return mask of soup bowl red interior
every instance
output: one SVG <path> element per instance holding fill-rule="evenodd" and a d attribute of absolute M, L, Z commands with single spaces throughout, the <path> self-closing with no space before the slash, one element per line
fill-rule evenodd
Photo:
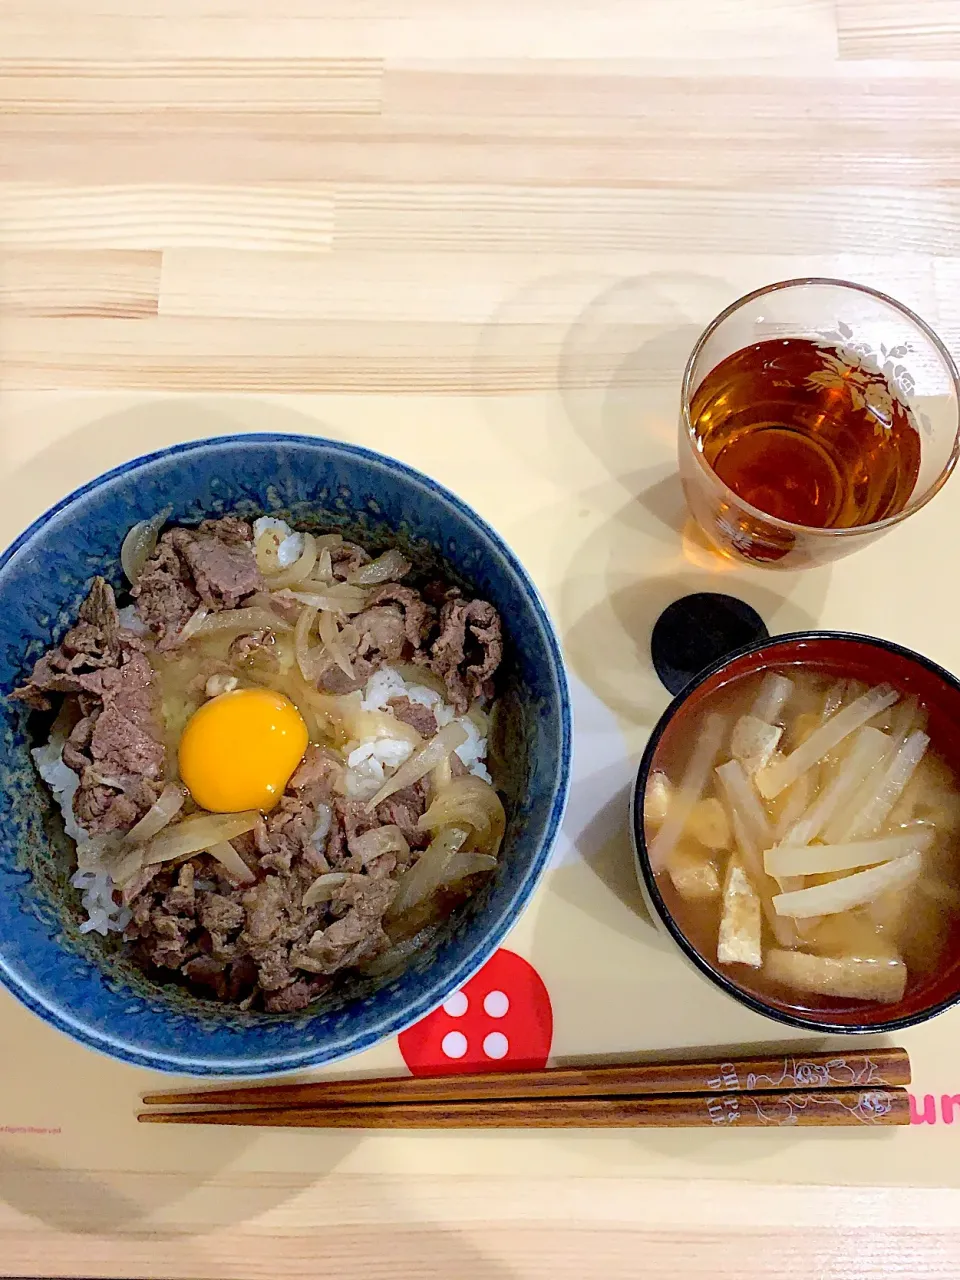
<path fill-rule="evenodd" d="M 960 919 L 955 920 L 936 970 L 908 983 L 903 1000 L 893 1005 L 799 994 L 792 1000 L 759 993 L 738 984 L 735 971 L 717 965 L 690 941 L 670 909 L 649 861 L 643 819 L 643 799 L 649 775 L 679 739 L 696 734 L 709 697 L 734 681 L 772 669 L 788 671 L 792 667 L 836 678 L 856 679 L 871 685 L 889 683 L 903 695 L 916 697 L 928 711 L 931 746 L 960 779 L 960 680 L 921 655 L 888 641 L 850 633 L 806 632 L 766 639 L 727 656 L 693 679 L 671 703 L 653 731 L 639 768 L 633 799 L 632 827 L 639 882 L 649 909 L 699 971 L 730 996 L 751 1009 L 788 1025 L 822 1032 L 855 1034 L 893 1031 L 925 1021 L 960 1001 Z"/>

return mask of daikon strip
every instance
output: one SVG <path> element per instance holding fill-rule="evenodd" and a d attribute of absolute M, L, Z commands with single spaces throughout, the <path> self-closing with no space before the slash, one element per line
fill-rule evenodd
<path fill-rule="evenodd" d="M 840 679 L 830 686 L 825 697 L 821 717 L 821 723 L 825 723 L 837 713 L 841 707 L 846 689 L 846 680 Z"/>
<path fill-rule="evenodd" d="M 735 724 L 731 739 L 731 756 L 740 761 L 747 773 L 753 776 L 769 763 L 783 735 L 784 729 L 748 714 L 740 717 Z"/>
<path fill-rule="evenodd" d="M 902 999 L 906 985 L 907 971 L 903 961 L 895 958 L 850 956 L 838 957 L 824 957 L 796 951 L 770 950 L 767 955 L 763 973 L 771 980 L 797 990 L 828 996 L 850 999 L 871 1000 L 883 1003 L 896 1003 Z"/>
<path fill-rule="evenodd" d="M 654 871 L 661 870 L 679 838 L 693 807 L 701 797 L 723 741 L 727 724 L 726 718 L 715 713 L 707 716 L 695 748 L 671 804 L 665 820 L 648 847 L 650 863 Z"/>
<path fill-rule="evenodd" d="M 744 869 L 736 858 L 731 858 L 724 885 L 717 951 L 718 962 L 722 964 L 744 964 L 757 969 L 762 965 L 761 933 L 762 927 L 761 900 Z"/>
<path fill-rule="evenodd" d="M 799 821 L 810 806 L 811 780 L 809 773 L 802 775 L 786 792 L 775 824 L 775 835 L 778 840 L 783 840 L 786 835 Z"/>
<path fill-rule="evenodd" d="M 866 778 L 880 762 L 890 745 L 890 740 L 886 734 L 869 726 L 863 726 L 856 737 L 851 750 L 840 771 L 807 809 L 803 815 L 784 835 L 782 843 L 794 846 L 809 844 L 852 799 Z"/>
<path fill-rule="evenodd" d="M 716 769 L 716 774 L 729 807 L 735 812 L 750 833 L 752 843 L 760 850 L 769 847 L 773 841 L 773 829 L 763 806 L 743 768 L 739 761 L 732 760 Z"/>
<path fill-rule="evenodd" d="M 902 744 L 913 731 L 926 729 L 926 714 L 921 710 L 917 697 L 912 697 L 901 702 L 891 713 L 889 719 L 889 731 L 892 738 L 896 739 Z"/>
<path fill-rule="evenodd" d="M 798 748 L 783 759 L 769 765 L 757 775 L 756 783 L 761 794 L 765 799 L 772 799 L 831 751 L 850 734 L 854 732 L 881 711 L 894 704 L 898 698 L 896 691 L 888 685 L 882 685 L 873 689 L 839 712 L 821 726 Z"/>
<path fill-rule="evenodd" d="M 773 900 L 773 906 L 778 914 L 795 918 L 834 914 L 871 902 L 883 893 L 889 890 L 906 886 L 916 877 L 921 867 L 922 855 L 918 850 L 893 861 L 826 883 L 778 895 Z"/>
<path fill-rule="evenodd" d="M 823 826 L 823 840 L 827 843 L 838 843 L 851 838 L 850 833 L 858 817 L 876 797 L 890 765 L 894 762 L 905 743 L 907 735 L 903 734 L 899 738 L 886 733 L 887 746 L 879 761 L 867 774 L 862 782 L 854 791 L 836 810 L 830 821 Z"/>
<path fill-rule="evenodd" d="M 764 867 L 768 875 L 789 877 L 828 874 L 888 862 L 915 852 L 924 852 L 932 844 L 934 832 L 928 830 L 918 830 L 912 833 L 890 836 L 883 839 L 830 845 L 794 846 L 781 845 L 764 853 Z"/>
<path fill-rule="evenodd" d="M 750 709 L 749 714 L 759 720 L 771 723 L 778 719 L 786 703 L 794 692 L 794 682 L 785 676 L 770 672 L 762 682 L 753 704 Z"/>
<path fill-rule="evenodd" d="M 893 807 L 902 794 L 926 752 L 930 739 L 926 734 L 918 730 L 909 736 L 883 771 L 878 779 L 876 789 L 853 818 L 844 834 L 847 841 L 867 837 L 877 833 L 889 815 Z"/>

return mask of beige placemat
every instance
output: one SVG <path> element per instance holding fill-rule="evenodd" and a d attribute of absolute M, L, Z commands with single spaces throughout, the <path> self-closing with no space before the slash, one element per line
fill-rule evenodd
<path fill-rule="evenodd" d="M 538 582 L 562 634 L 572 681 L 576 720 L 576 756 L 571 804 L 552 866 L 535 900 L 504 945 L 533 964 L 548 990 L 554 1016 L 552 1059 L 801 1041 L 724 998 L 688 969 L 642 914 L 626 829 L 627 790 L 646 736 L 668 700 L 649 666 L 648 632 L 665 603 L 692 590 L 722 589 L 741 596 L 758 609 L 774 632 L 819 625 L 877 633 L 917 648 L 947 666 L 960 669 L 960 619 L 947 574 L 960 523 L 952 488 L 895 534 L 842 563 L 797 575 L 735 568 L 713 560 L 687 528 L 675 468 L 675 387 L 646 384 L 640 402 L 630 370 L 611 392 L 486 398 L 294 397 L 272 400 L 6 395 L 3 415 L 0 538 L 5 543 L 42 509 L 76 485 L 130 456 L 171 442 L 231 430 L 304 431 L 352 440 L 402 457 L 455 489 L 503 532 Z M 960 1040 L 960 1010 L 902 1036 L 914 1060 L 918 1124 L 892 1133 L 744 1131 L 380 1135 L 142 1128 L 133 1120 L 139 1093 L 174 1080 L 112 1062 L 69 1042 L 4 995 L 0 1000 L 0 1196 L 17 1205 L 27 1173 L 60 1169 L 90 1173 L 92 1198 L 98 1171 L 187 1175 L 199 1186 L 212 1178 L 261 1172 L 309 1179 L 333 1170 L 363 1174 L 412 1172 L 729 1178 L 774 1181 L 960 1185 L 952 1155 L 954 1106 L 960 1111 L 960 1075 L 953 1064 Z M 395 1040 L 330 1070 L 340 1075 L 406 1070 Z"/>

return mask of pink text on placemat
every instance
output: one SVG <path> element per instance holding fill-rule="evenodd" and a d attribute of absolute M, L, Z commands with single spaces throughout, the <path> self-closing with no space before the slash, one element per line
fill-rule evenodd
<path fill-rule="evenodd" d="M 63 1132 L 60 1127 L 50 1127 L 27 1125 L 0 1124 L 0 1134 L 40 1136 L 59 1136 Z"/>
<path fill-rule="evenodd" d="M 951 1126 L 956 1119 L 960 1119 L 960 1094 L 940 1094 L 939 1107 L 935 1095 L 927 1093 L 919 1097 L 909 1093 L 910 1125 L 935 1125 L 939 1123 Z"/>

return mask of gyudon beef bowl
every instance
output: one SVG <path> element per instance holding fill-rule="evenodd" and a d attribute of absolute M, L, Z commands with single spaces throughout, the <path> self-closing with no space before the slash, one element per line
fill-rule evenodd
<path fill-rule="evenodd" d="M 74 493 L 27 530 L 0 561 L 3 812 L 0 840 L 0 979 L 40 1016 L 88 1044 L 134 1063 L 194 1074 L 263 1074 L 331 1061 L 394 1034 L 441 1002 L 488 958 L 529 897 L 549 857 L 569 784 L 570 723 L 567 690 L 556 638 L 534 588 L 512 553 L 483 521 L 441 486 L 394 461 L 351 446 L 311 438 L 253 435 L 192 443 L 133 461 Z"/>

